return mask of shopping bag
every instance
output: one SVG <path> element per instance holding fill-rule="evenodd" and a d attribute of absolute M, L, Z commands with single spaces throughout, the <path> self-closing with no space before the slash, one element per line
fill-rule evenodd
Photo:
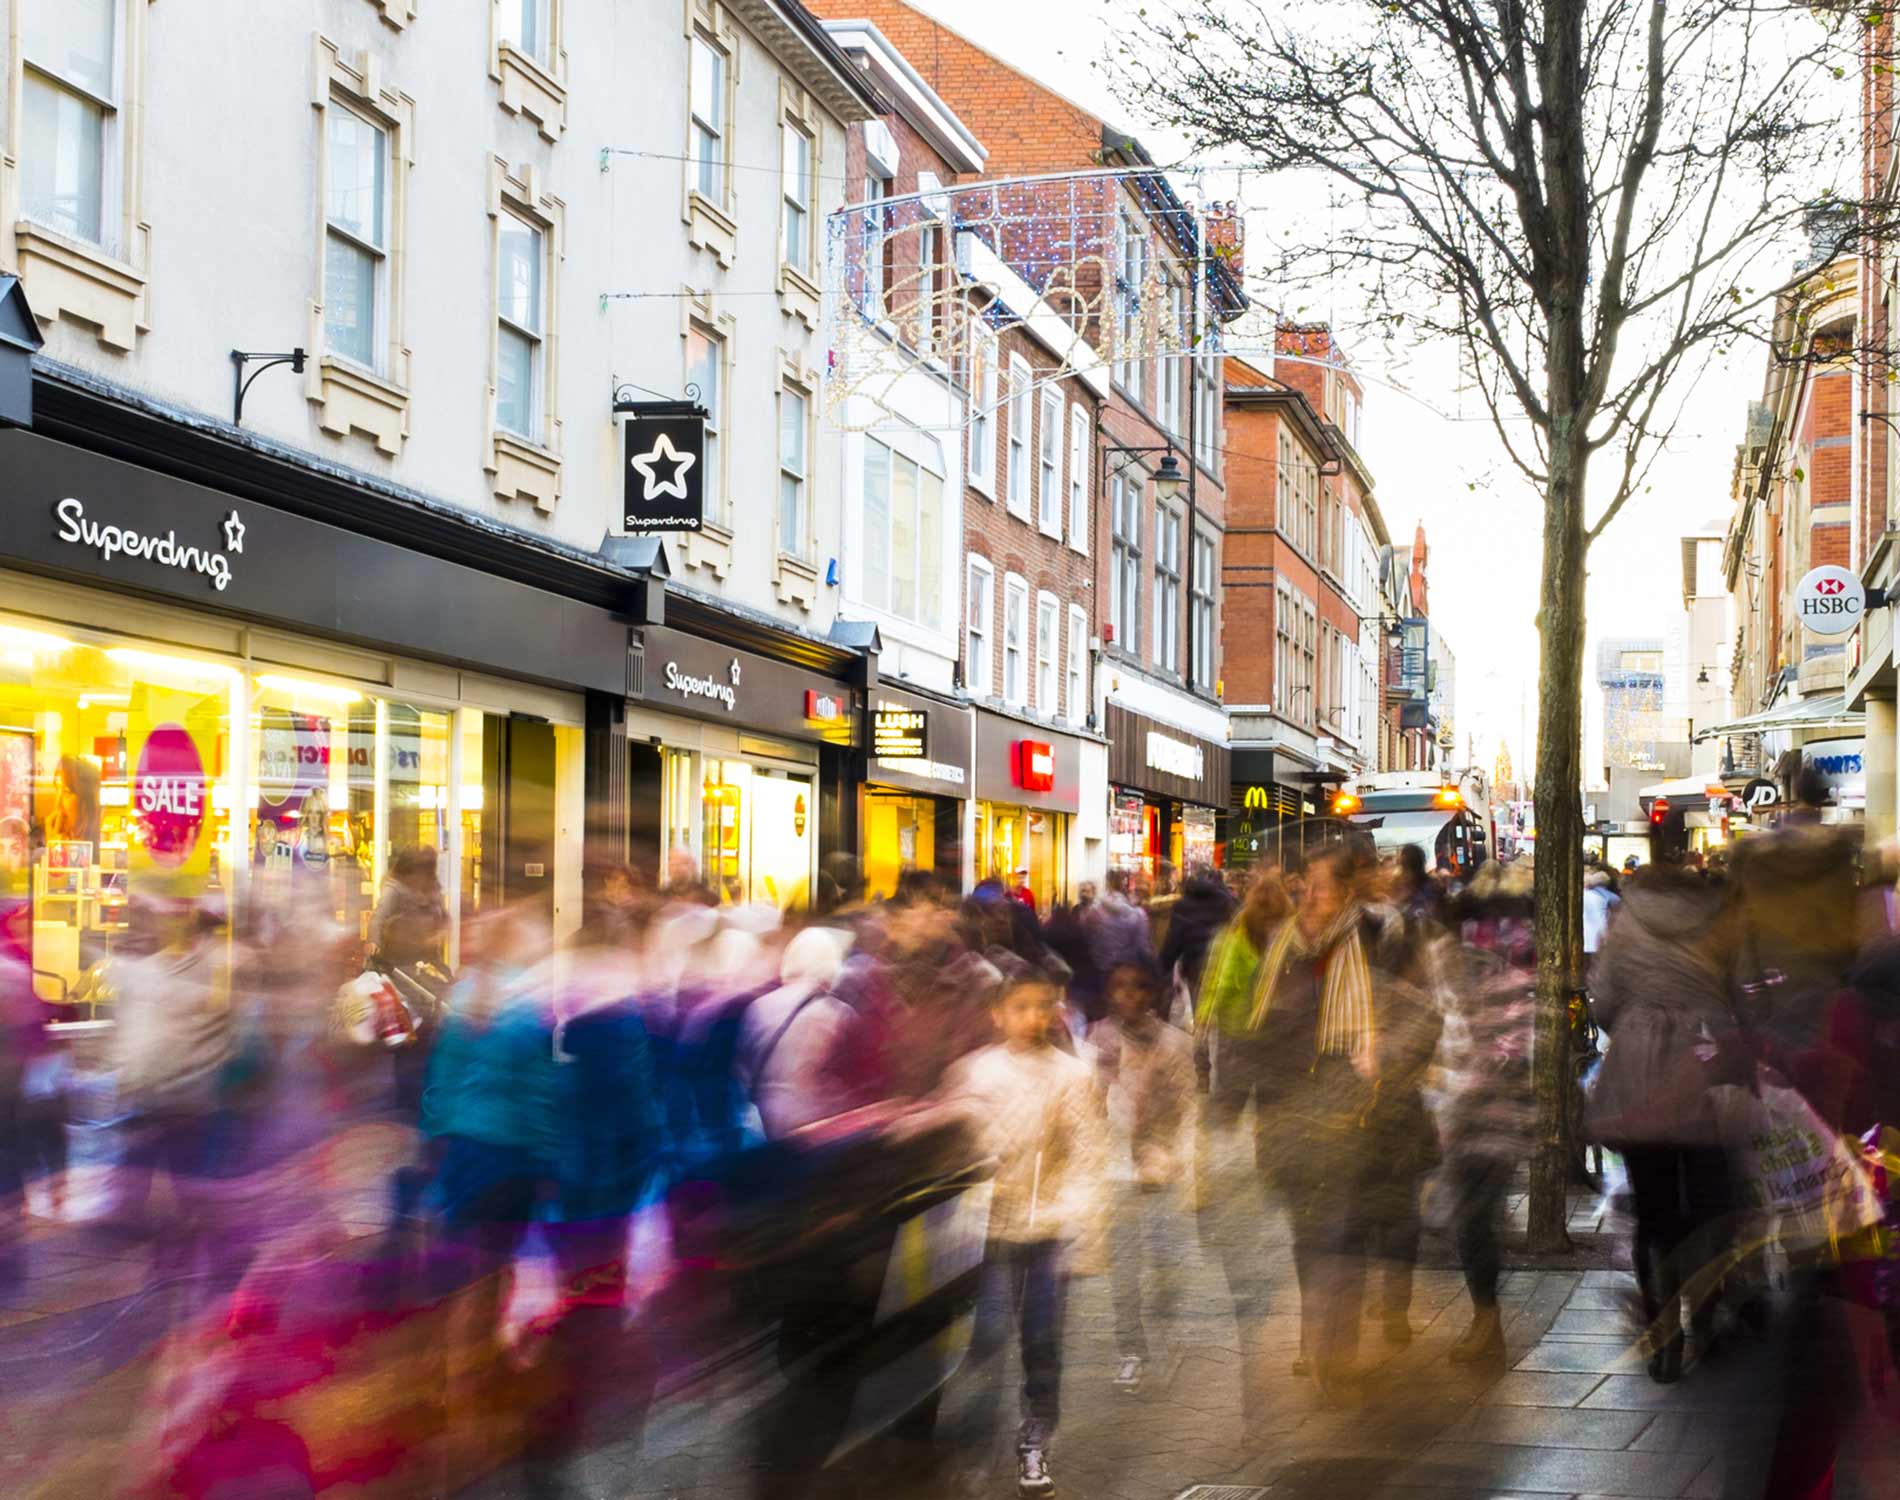
<path fill-rule="evenodd" d="M 1792 1254 L 1816 1252 L 1837 1256 L 1841 1242 L 1879 1222 L 1884 1208 L 1858 1144 L 1841 1138 L 1814 1110 L 1803 1096 L 1772 1070 L 1759 1067 L 1753 1092 L 1728 1086 L 1714 1091 L 1726 1138 L 1737 1147 L 1743 1207 L 1761 1219 L 1764 1233 Z"/>
<path fill-rule="evenodd" d="M 1860 1149 L 1883 1213 L 1879 1221 L 1842 1241 L 1843 1285 L 1850 1299 L 1863 1305 L 1900 1313 L 1900 1131 L 1877 1125 L 1860 1137 Z"/>

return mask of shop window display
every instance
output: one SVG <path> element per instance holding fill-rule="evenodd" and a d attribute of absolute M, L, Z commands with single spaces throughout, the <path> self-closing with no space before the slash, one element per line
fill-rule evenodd
<path fill-rule="evenodd" d="M 126 936 L 129 901 L 136 899 L 199 900 L 222 912 L 229 869 L 233 703 L 241 681 L 230 666 L 133 647 L 83 643 L 46 631 L 0 626 L 0 914 L 8 956 L 30 968 L 36 996 L 70 1017 L 99 1010 L 102 966 Z"/>
<path fill-rule="evenodd" d="M 365 942 L 376 901 L 392 857 L 411 848 L 434 852 L 439 875 L 446 875 L 450 715 L 372 698 L 345 686 L 262 673 L 254 681 L 251 724 L 256 746 L 255 795 L 250 824 L 253 877 L 268 896 L 297 900 L 321 890 L 332 919 Z"/>
<path fill-rule="evenodd" d="M 1067 820 L 1064 814 L 980 803 L 978 818 L 977 879 L 997 879 L 1011 888 L 1015 871 L 1027 869 L 1028 885 L 1040 911 L 1067 897 Z"/>

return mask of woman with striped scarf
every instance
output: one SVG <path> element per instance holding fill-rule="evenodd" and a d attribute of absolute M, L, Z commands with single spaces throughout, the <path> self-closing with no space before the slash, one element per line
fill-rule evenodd
<path fill-rule="evenodd" d="M 1309 856 L 1299 906 L 1256 947 L 1239 921 L 1229 928 L 1211 960 L 1202 998 L 1201 1024 L 1215 1034 L 1216 1094 L 1244 1085 L 1256 1106 L 1256 1158 L 1271 1196 L 1289 1217 L 1302 1302 L 1302 1367 L 1330 1398 L 1350 1400 L 1355 1377 L 1368 1236 L 1367 1201 L 1392 1162 L 1393 1133 L 1411 1119 L 1404 1100 L 1382 1098 L 1381 1077 L 1413 1073 L 1405 1061 L 1421 1048 L 1428 1058 L 1437 1038 L 1429 1008 L 1415 1003 L 1402 924 L 1390 910 L 1365 904 L 1373 863 L 1360 843 L 1348 840 Z"/>

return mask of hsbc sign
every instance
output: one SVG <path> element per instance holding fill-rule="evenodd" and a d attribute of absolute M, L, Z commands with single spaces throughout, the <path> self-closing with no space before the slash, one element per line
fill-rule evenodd
<path fill-rule="evenodd" d="M 1847 569 L 1830 564 L 1813 569 L 1803 576 L 1795 589 L 1795 612 L 1802 625 L 1812 634 L 1826 638 L 1838 638 L 1852 633 L 1858 626 L 1867 606 L 1867 596 L 1859 578 Z"/>

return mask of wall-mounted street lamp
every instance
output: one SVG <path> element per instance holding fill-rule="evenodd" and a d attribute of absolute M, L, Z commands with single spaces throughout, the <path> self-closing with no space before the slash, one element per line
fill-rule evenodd
<path fill-rule="evenodd" d="M 1158 453 L 1162 455 L 1150 476 L 1157 499 L 1172 502 L 1180 500 L 1187 487 L 1187 478 L 1178 461 L 1172 443 L 1158 445 L 1144 446 L 1110 445 L 1103 450 L 1109 454 L 1120 454 L 1129 456 L 1114 472 L 1121 473 L 1131 466 L 1128 460 L 1138 456 Z"/>

